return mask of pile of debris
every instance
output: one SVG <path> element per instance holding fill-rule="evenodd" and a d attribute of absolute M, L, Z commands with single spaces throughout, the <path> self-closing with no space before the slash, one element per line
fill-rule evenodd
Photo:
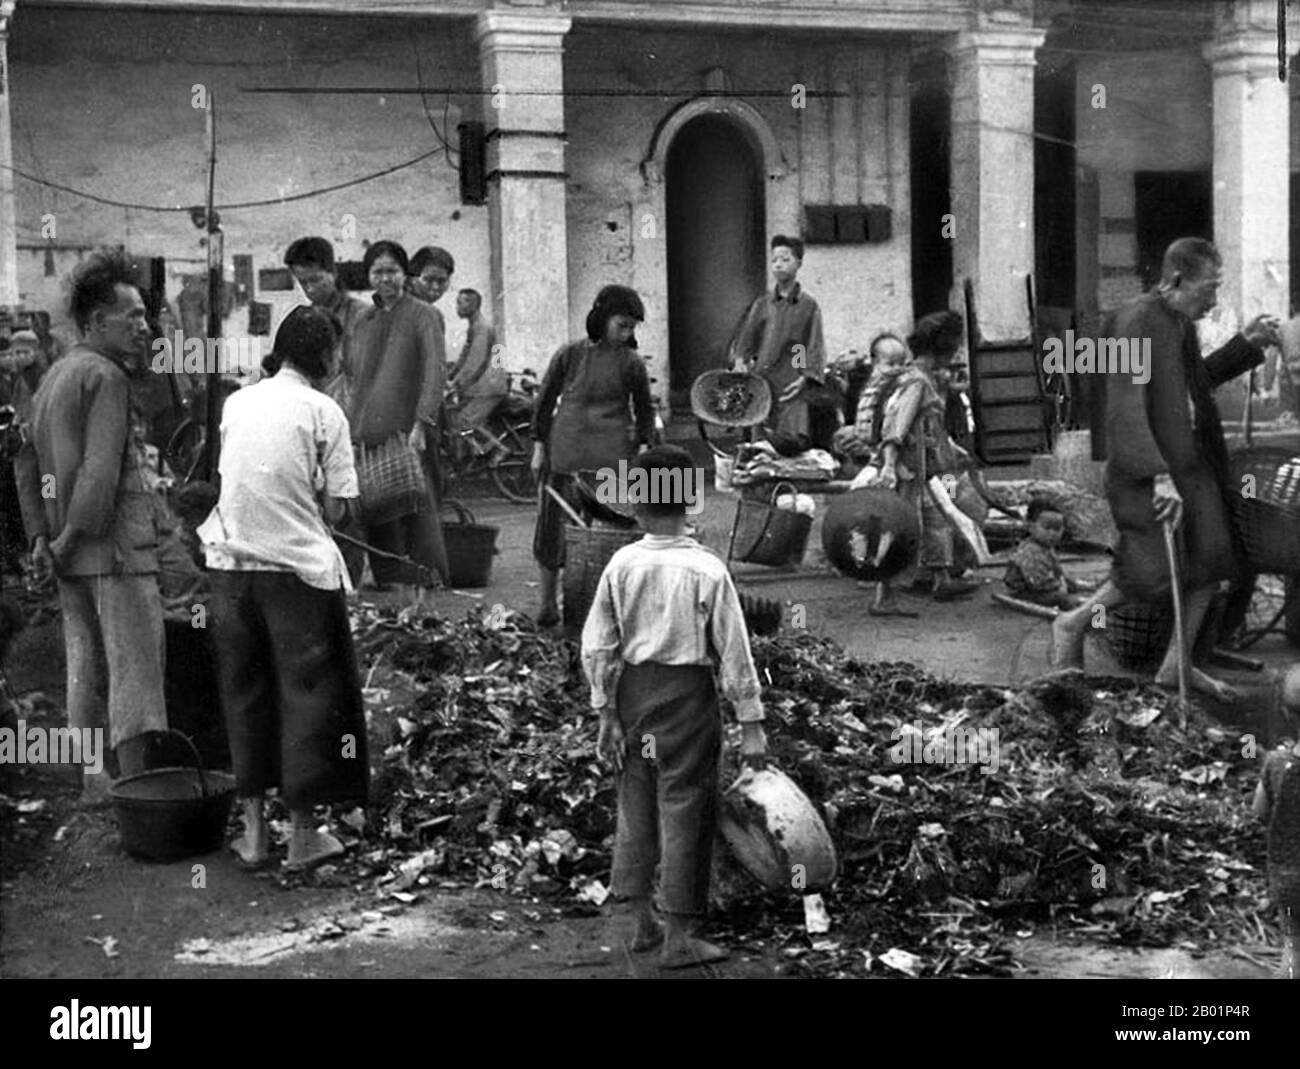
<path fill-rule="evenodd" d="M 926 975 L 1007 971 L 1015 932 L 1045 923 L 1132 945 L 1211 944 L 1233 938 L 1259 939 L 1264 900 L 1263 837 L 1248 813 L 1257 767 L 1237 737 L 1195 712 L 1182 730 L 1167 694 L 1131 681 L 1055 676 L 1015 691 L 936 679 L 911 664 L 855 661 L 829 640 L 788 633 L 754 640 L 773 756 L 822 810 L 840 853 L 841 875 L 824 900 L 834 921 L 833 936 L 808 938 L 799 897 L 774 898 L 733 878 L 718 880 L 724 899 L 718 921 L 738 944 L 786 953 L 796 968 L 818 975 L 859 975 L 875 968 Z M 402 897 L 427 884 L 475 885 L 580 898 L 592 909 L 605 898 L 615 810 L 612 777 L 595 761 L 595 727 L 574 644 L 538 632 L 530 618 L 498 608 L 453 621 L 415 613 L 364 611 L 355 624 L 375 742 L 382 748 L 368 828 L 348 870 Z M 728 747 L 728 776 L 735 773 L 735 746 Z"/>

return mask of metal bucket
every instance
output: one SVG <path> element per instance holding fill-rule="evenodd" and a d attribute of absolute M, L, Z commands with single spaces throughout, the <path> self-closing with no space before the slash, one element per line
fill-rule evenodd
<path fill-rule="evenodd" d="M 110 788 L 122 844 L 129 854 L 142 860 L 168 862 L 215 851 L 222 845 L 235 795 L 235 777 L 229 773 L 204 771 L 197 750 L 191 740 L 181 732 L 169 731 L 185 741 L 194 759 L 194 767 L 171 767 L 152 770 L 119 780 Z"/>
<path fill-rule="evenodd" d="M 481 588 L 489 585 L 493 558 L 497 552 L 496 541 L 499 531 L 497 527 L 477 524 L 471 511 L 458 501 L 450 500 L 444 504 L 458 514 L 458 522 L 441 524 L 446 547 L 449 571 L 448 585 L 453 588 Z"/>
<path fill-rule="evenodd" d="M 720 831 L 737 859 L 767 889 L 805 894 L 827 889 L 837 873 L 837 858 L 832 839 L 812 802 L 788 776 L 772 767 L 756 771 L 747 769 L 722 796 Z"/>

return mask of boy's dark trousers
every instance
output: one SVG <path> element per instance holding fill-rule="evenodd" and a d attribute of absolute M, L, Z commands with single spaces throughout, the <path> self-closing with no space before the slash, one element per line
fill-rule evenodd
<path fill-rule="evenodd" d="M 718 822 L 718 783 L 722 733 L 720 709 L 710 666 L 674 666 L 652 663 L 625 666 L 618 684 L 617 710 L 627 737 L 625 766 L 617 781 L 618 813 L 611 890 L 617 900 L 649 898 L 653 890 L 656 865 L 660 867 L 659 894 L 661 910 L 670 914 L 701 915 L 707 908 L 713 844 Z"/>

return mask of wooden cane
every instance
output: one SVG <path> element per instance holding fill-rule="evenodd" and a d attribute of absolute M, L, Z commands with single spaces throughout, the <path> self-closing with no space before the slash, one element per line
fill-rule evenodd
<path fill-rule="evenodd" d="M 1177 566 L 1177 551 L 1174 536 L 1174 526 L 1172 521 L 1164 520 L 1163 529 L 1170 574 L 1175 618 L 1175 633 L 1179 694 L 1179 720 L 1180 728 L 1185 728 L 1187 723 L 1188 693 L 1189 685 L 1189 667 L 1184 626 L 1182 595 Z"/>

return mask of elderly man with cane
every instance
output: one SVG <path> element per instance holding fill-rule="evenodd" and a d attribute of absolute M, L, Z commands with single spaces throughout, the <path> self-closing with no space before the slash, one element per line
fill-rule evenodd
<path fill-rule="evenodd" d="M 1226 496 L 1241 489 L 1228 484 L 1228 455 L 1212 390 L 1264 361 L 1263 348 L 1277 342 L 1277 318 L 1261 314 L 1222 347 L 1202 360 L 1194 323 L 1214 307 L 1223 264 L 1214 244 L 1195 237 L 1174 241 L 1165 252 L 1159 287 L 1129 302 L 1114 315 L 1103 335 L 1149 349 L 1148 376 L 1113 373 L 1106 378 L 1106 493 L 1120 538 L 1109 580 L 1080 607 L 1057 618 L 1053 626 L 1053 662 L 1058 668 L 1083 667 L 1083 642 L 1089 626 L 1104 626 L 1104 610 L 1129 602 L 1157 602 L 1173 594 L 1182 611 L 1181 634 L 1176 634 L 1156 674 L 1157 685 L 1178 685 L 1186 651 L 1191 648 L 1220 581 L 1232 578 L 1239 569 L 1240 552 L 1230 525 Z M 1191 686 L 1223 701 L 1235 696 L 1231 687 L 1193 667 L 1190 677 Z"/>

